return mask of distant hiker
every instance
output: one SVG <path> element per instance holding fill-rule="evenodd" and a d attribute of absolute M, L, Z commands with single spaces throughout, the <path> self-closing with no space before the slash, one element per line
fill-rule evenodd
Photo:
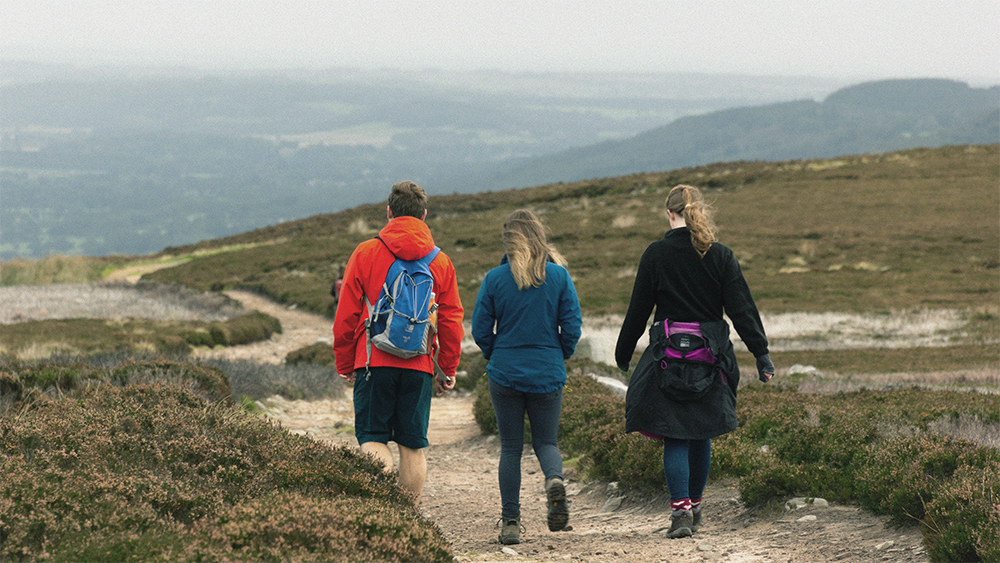
<path fill-rule="evenodd" d="M 334 304 L 335 308 L 338 305 L 343 281 L 343 269 L 341 269 L 339 274 L 333 283 L 331 289 L 331 295 L 334 299 Z"/>
<path fill-rule="evenodd" d="M 581 313 L 576 291 L 562 256 L 547 242 L 543 225 L 530 210 L 516 210 L 505 221 L 502 238 L 505 254 L 500 265 L 487 273 L 480 287 L 472 319 L 473 336 L 486 359 L 489 388 L 500 436 L 499 484 L 502 502 L 500 544 L 516 544 L 520 542 L 521 517 L 520 512 L 521 460 L 523 449 L 525 412 L 530 420 L 533 448 L 542 470 L 547 501 L 547 525 L 552 532 L 564 529 L 569 517 L 562 471 L 562 458 L 557 446 L 557 434 L 566 375 L 564 360 L 572 356 L 581 334 Z"/>
<path fill-rule="evenodd" d="M 354 383 L 355 432 L 362 451 L 383 462 L 387 471 L 393 471 L 394 461 L 387 442 L 394 441 L 398 445 L 400 461 L 398 477 L 400 485 L 412 494 L 418 503 L 426 478 L 426 446 L 432 393 L 435 387 L 439 395 L 454 387 L 454 376 L 460 359 L 464 312 L 459 296 L 453 264 L 443 252 L 438 252 L 429 265 L 436 305 L 436 333 L 430 336 L 429 353 L 404 358 L 369 345 L 366 328 L 369 314 L 368 304 L 374 304 L 381 294 L 389 269 L 396 260 L 418 260 L 437 250 L 427 224 L 423 220 L 427 215 L 425 190 L 412 182 L 404 181 L 393 185 L 387 207 L 388 223 L 375 238 L 361 243 L 351 255 L 343 276 L 340 305 L 337 310 L 333 326 L 335 359 L 338 373 L 347 381 Z M 435 378 L 435 354 L 443 379 Z"/>
<path fill-rule="evenodd" d="M 737 427 L 735 408 L 740 373 L 723 312 L 729 317 L 737 332 L 755 358 L 759 379 L 765 383 L 773 377 L 774 367 L 768 355 L 768 342 L 755 303 L 732 250 L 716 241 L 716 229 L 711 217 L 711 210 L 696 187 L 680 185 L 671 189 L 666 200 L 670 229 L 663 238 L 650 244 L 640 259 L 629 306 L 617 342 L 615 355 L 618 368 L 627 372 L 637 343 L 655 306 L 649 344 L 631 376 L 626 398 L 626 432 L 638 432 L 663 442 L 664 473 L 671 497 L 672 523 L 667 535 L 672 538 L 691 536 L 701 526 L 701 502 L 711 463 L 711 438 L 728 433 Z"/>

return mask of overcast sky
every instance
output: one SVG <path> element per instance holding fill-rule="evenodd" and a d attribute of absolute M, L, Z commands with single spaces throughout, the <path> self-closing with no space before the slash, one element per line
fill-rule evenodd
<path fill-rule="evenodd" d="M 978 86 L 1000 84 L 1000 0 L 613 0 L 396 0 L 0 0 L 0 57 L 7 59 L 88 63 L 164 63 L 206 68 L 339 67 L 464 70 L 482 68 L 516 71 L 614 71 L 726 73 L 829 77 L 854 79 L 932 77 L 960 79 Z"/>

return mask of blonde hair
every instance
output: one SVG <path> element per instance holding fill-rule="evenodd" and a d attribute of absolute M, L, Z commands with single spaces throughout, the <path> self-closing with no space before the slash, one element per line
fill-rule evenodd
<path fill-rule="evenodd" d="M 541 286 L 545 281 L 546 262 L 551 258 L 555 263 L 565 267 L 567 261 L 547 242 L 544 226 L 534 213 L 526 209 L 513 211 L 504 223 L 502 239 L 514 279 L 519 289 Z"/>
<path fill-rule="evenodd" d="M 705 202 L 699 189 L 689 185 L 676 185 L 669 193 L 666 199 L 666 208 L 672 212 L 682 216 L 691 234 L 692 244 L 701 257 L 705 256 L 713 242 L 717 241 L 717 230 L 712 217 L 714 210 Z"/>

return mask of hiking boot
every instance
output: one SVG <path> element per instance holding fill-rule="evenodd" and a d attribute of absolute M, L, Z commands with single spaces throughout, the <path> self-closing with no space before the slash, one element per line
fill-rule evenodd
<path fill-rule="evenodd" d="M 503 545 L 514 545 L 520 543 L 520 537 L 521 527 L 519 518 L 512 518 L 502 517 L 500 521 L 499 520 L 497 526 L 502 528 L 498 538 L 499 543 Z"/>
<path fill-rule="evenodd" d="M 677 514 L 673 515 L 670 529 L 668 530 L 667 537 L 674 539 L 692 536 L 693 515 L 691 511 L 684 510 Z"/>
<path fill-rule="evenodd" d="M 554 477 L 547 480 L 545 485 L 545 489 L 547 500 L 547 523 L 549 530 L 554 532 L 562 530 L 566 527 L 569 518 L 569 514 L 564 484 L 561 478 Z"/>
<path fill-rule="evenodd" d="M 692 512 L 692 524 L 690 528 L 693 533 L 697 532 L 701 526 L 702 514 L 702 510 L 700 506 L 693 509 Z"/>

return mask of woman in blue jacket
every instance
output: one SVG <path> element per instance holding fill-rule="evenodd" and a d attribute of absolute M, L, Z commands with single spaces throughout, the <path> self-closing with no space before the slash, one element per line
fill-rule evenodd
<path fill-rule="evenodd" d="M 475 341 L 488 361 L 487 372 L 491 399 L 496 416 L 501 443 L 499 482 L 502 504 L 500 544 L 518 544 L 520 539 L 520 491 L 525 412 L 531 424 L 532 445 L 545 477 L 547 504 L 547 525 L 552 532 L 564 529 L 568 521 L 568 510 L 562 474 L 562 458 L 556 444 L 563 389 L 566 380 L 565 359 L 571 358 L 581 334 L 581 312 L 575 288 L 562 256 L 548 243 L 541 221 L 530 210 L 516 210 L 506 219 L 503 231 L 503 244 L 506 253 L 499 266 L 487 273 L 480 287 L 473 314 L 472 329 Z"/>

